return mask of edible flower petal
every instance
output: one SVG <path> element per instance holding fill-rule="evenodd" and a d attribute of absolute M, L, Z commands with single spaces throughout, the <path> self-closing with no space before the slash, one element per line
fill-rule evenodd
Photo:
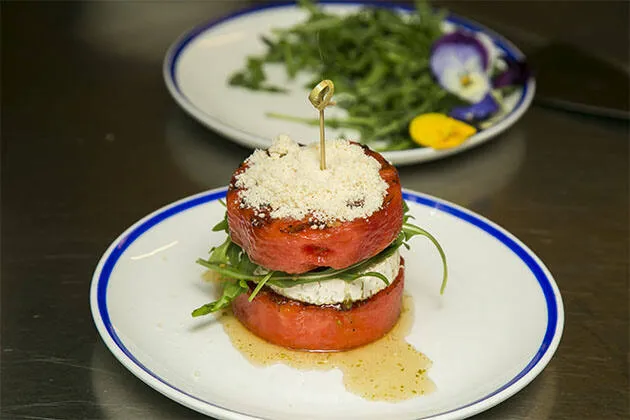
<path fill-rule="evenodd" d="M 514 86 L 523 85 L 527 82 L 531 75 L 530 67 L 522 60 L 516 60 L 505 56 L 504 61 L 506 65 L 506 69 L 492 79 L 492 86 L 495 88 L 499 88 L 507 86 Z"/>
<path fill-rule="evenodd" d="M 443 36 L 433 44 L 430 56 L 430 67 L 439 84 L 446 90 L 471 103 L 480 102 L 491 89 L 488 73 L 490 56 L 482 42 L 473 35 L 462 31 L 457 31 Z"/>
<path fill-rule="evenodd" d="M 472 126 L 443 114 L 437 113 L 429 113 L 417 116 L 412 120 L 409 126 L 410 135 L 414 142 L 422 146 L 430 147 L 434 149 L 446 149 L 456 147 L 460 145 L 468 138 L 477 132 L 476 128 Z"/>
<path fill-rule="evenodd" d="M 487 73 L 491 73 L 492 69 L 498 67 L 503 58 L 503 51 L 497 47 L 491 37 L 482 31 L 473 32 L 473 36 L 480 41 L 488 55 L 488 64 L 486 68 Z"/>
<path fill-rule="evenodd" d="M 486 120 L 500 110 L 499 104 L 494 98 L 492 94 L 488 93 L 481 101 L 469 106 L 461 106 L 453 108 L 449 113 L 450 116 L 458 120 L 470 123 L 474 123 Z"/>

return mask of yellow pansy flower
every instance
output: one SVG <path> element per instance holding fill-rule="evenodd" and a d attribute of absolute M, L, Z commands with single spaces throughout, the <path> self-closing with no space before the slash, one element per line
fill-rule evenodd
<path fill-rule="evenodd" d="M 470 125 L 440 113 L 429 113 L 416 116 L 411 122 L 409 126 L 409 133 L 414 142 L 422 146 L 429 147 L 436 149 L 446 149 L 456 147 L 460 145 L 468 138 L 477 132 L 476 128 Z"/>

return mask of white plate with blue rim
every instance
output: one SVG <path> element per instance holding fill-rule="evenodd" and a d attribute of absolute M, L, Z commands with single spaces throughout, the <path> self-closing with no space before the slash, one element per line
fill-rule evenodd
<path fill-rule="evenodd" d="M 289 92 L 282 94 L 253 91 L 230 85 L 228 81 L 232 74 L 245 66 L 247 56 L 264 54 L 266 48 L 260 37 L 271 34 L 272 28 L 286 28 L 304 20 L 308 13 L 292 4 L 284 4 L 257 6 L 199 26 L 185 33 L 171 46 L 164 59 L 163 74 L 167 88 L 180 107 L 197 120 L 230 140 L 250 148 L 268 148 L 277 134 L 286 134 L 304 144 L 318 140 L 318 127 L 269 117 L 267 113 L 283 113 L 302 118 L 314 118 L 317 114 L 307 99 L 308 90 L 303 86 L 312 79 L 312 75 L 299 73 L 295 80 L 289 80 L 284 69 L 278 66 L 270 66 L 266 72 L 271 83 L 288 88 Z M 531 104 L 535 90 L 535 81 L 532 76 L 517 84 L 511 92 L 501 99 L 501 110 L 477 126 L 478 131 L 459 146 L 440 150 L 427 147 L 419 147 L 382 152 L 384 156 L 396 166 L 430 161 L 457 154 L 486 142 L 508 129 L 522 116 Z M 442 27 L 445 34 L 459 29 L 483 39 L 483 45 L 488 48 L 488 54 L 502 62 L 527 62 L 522 52 L 505 38 L 478 23 L 451 14 L 446 17 Z M 341 14 L 356 12 L 365 3 L 325 1 L 322 5 L 324 11 Z M 357 131 L 327 127 L 328 135 L 334 137 L 345 135 L 350 139 L 362 141 Z M 329 117 L 344 117 L 344 111 L 333 106 L 326 110 Z M 379 151 L 378 138 L 370 147 Z M 404 13 L 411 9 L 401 6 L 395 6 Z M 381 2 L 380 7 L 394 7 Z"/>
<path fill-rule="evenodd" d="M 151 213 L 127 229 L 113 242 L 99 261 L 92 280 L 90 300 L 94 322 L 104 342 L 115 357 L 130 371 L 149 386 L 182 405 L 218 419 L 362 419 L 462 419 L 486 410 L 514 395 L 539 375 L 551 360 L 560 342 L 564 324 L 564 313 L 561 295 L 550 272 L 536 255 L 514 236 L 492 222 L 464 208 L 430 196 L 406 190 L 404 196 L 415 222 L 435 235 L 447 253 L 450 280 L 443 296 L 439 292 L 442 265 L 438 254 L 428 241 L 413 238 L 410 250 L 402 249 L 406 262 L 406 291 L 413 299 L 415 318 L 406 340 L 433 362 L 428 374 L 437 387 L 433 393 L 396 403 L 368 401 L 346 391 L 339 371 L 303 371 L 280 364 L 264 367 L 254 366 L 235 348 L 219 323 L 191 317 L 191 310 L 211 300 L 202 277 L 205 270 L 194 262 L 223 240 L 221 232 L 211 232 L 210 227 L 223 217 L 225 210 L 219 200 L 225 196 L 226 187 L 185 198 Z"/>

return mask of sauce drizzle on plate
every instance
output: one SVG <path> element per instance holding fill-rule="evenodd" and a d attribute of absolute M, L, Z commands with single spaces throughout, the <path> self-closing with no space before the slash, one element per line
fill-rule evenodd
<path fill-rule="evenodd" d="M 415 349 L 405 338 L 410 331 L 414 318 L 412 297 L 405 294 L 400 319 L 391 331 L 375 342 L 359 348 L 343 352 L 308 352 L 293 350 L 271 344 L 259 338 L 250 332 L 228 311 L 218 318 L 233 345 L 254 365 L 265 366 L 281 363 L 297 369 L 306 370 L 331 370 L 336 368 L 342 371 L 344 385 L 347 391 L 372 401 L 386 401 L 393 402 L 405 400 L 435 391 L 435 385 L 426 373 L 432 364 L 428 357 Z"/>

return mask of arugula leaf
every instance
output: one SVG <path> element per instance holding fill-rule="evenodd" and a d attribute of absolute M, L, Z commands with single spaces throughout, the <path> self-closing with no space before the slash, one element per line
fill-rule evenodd
<path fill-rule="evenodd" d="M 267 284 L 283 288 L 304 284 L 335 279 L 340 279 L 351 282 L 363 277 L 376 277 L 389 286 L 390 282 L 382 273 L 366 270 L 390 257 L 402 246 L 409 248 L 408 241 L 416 236 L 423 236 L 428 238 L 436 247 L 442 259 L 443 265 L 443 277 L 440 291 L 443 295 L 447 282 L 448 272 L 445 252 L 435 237 L 425 230 L 408 222 L 410 217 L 408 205 L 403 201 L 404 214 L 402 230 L 391 244 L 377 255 L 342 269 L 327 268 L 297 275 L 285 273 L 278 271 L 268 271 L 252 262 L 244 251 L 239 246 L 232 242 L 229 234 L 221 245 L 212 249 L 210 257 L 206 260 L 198 258 L 197 263 L 220 274 L 225 280 L 224 290 L 220 299 L 196 309 L 192 316 L 204 315 L 225 308 L 236 296 L 249 290 L 248 282 L 254 282 L 256 286 L 249 298 L 251 302 L 261 289 Z"/>
<path fill-rule="evenodd" d="M 227 220 L 223 220 L 220 222 L 212 228 L 212 231 L 216 232 L 217 231 L 223 231 L 227 232 L 228 231 L 228 227 Z"/>
<path fill-rule="evenodd" d="M 242 249 L 240 247 L 233 243 L 231 243 L 227 250 L 226 255 L 230 265 L 234 266 L 238 266 L 239 263 L 241 258 L 241 254 L 243 253 Z"/>
<path fill-rule="evenodd" d="M 390 283 L 389 279 L 381 273 L 377 272 L 365 272 L 367 273 L 362 273 L 355 276 L 349 281 L 353 281 L 360 278 L 365 277 L 375 277 L 381 280 L 389 287 Z"/>
<path fill-rule="evenodd" d="M 233 244 L 230 237 L 228 236 L 223 243 L 219 246 L 212 249 L 210 256 L 208 260 L 209 263 L 216 263 L 221 264 L 228 260 L 227 254 L 229 247 Z"/>
<path fill-rule="evenodd" d="M 253 274 L 259 266 L 253 263 L 249 258 L 245 252 L 241 250 L 240 259 L 237 265 L 237 267 L 238 271 L 242 273 Z"/>
<path fill-rule="evenodd" d="M 427 231 L 417 226 L 407 223 L 403 223 L 403 230 L 406 240 L 408 240 L 417 235 L 425 236 L 434 244 L 438 251 L 442 260 L 443 266 L 443 277 L 441 286 L 440 290 L 440 294 L 443 294 L 447 283 L 448 273 L 448 269 L 445 252 L 439 243 L 436 238 Z"/>
<path fill-rule="evenodd" d="M 202 306 L 196 309 L 191 313 L 194 318 L 212 313 L 228 307 L 235 298 L 242 293 L 246 293 L 249 289 L 247 283 L 243 280 L 229 280 L 224 283 L 222 296 L 216 301 Z"/>
<path fill-rule="evenodd" d="M 259 292 L 260 290 L 267 282 L 270 279 L 274 272 L 272 271 L 271 271 L 259 282 L 254 290 L 250 296 L 248 300 L 251 302 Z"/>
<path fill-rule="evenodd" d="M 415 217 L 409 214 L 408 215 L 409 209 L 409 208 L 406 202 L 406 201 L 403 200 L 403 210 L 404 214 L 403 219 L 403 223 L 407 223 L 409 219 L 415 219 Z"/>
<path fill-rule="evenodd" d="M 216 224 L 212 229 L 212 231 L 224 231 L 229 234 L 229 229 L 227 217 L 227 211 L 222 221 Z M 225 206 L 225 205 L 220 199 L 219 201 Z"/>
<path fill-rule="evenodd" d="M 229 278 L 240 279 L 248 281 L 256 281 L 261 279 L 263 277 L 248 274 L 241 272 L 236 268 L 232 267 L 225 263 L 212 263 L 208 260 L 198 259 L 196 262 L 201 265 L 218 273 L 225 277 Z"/>

